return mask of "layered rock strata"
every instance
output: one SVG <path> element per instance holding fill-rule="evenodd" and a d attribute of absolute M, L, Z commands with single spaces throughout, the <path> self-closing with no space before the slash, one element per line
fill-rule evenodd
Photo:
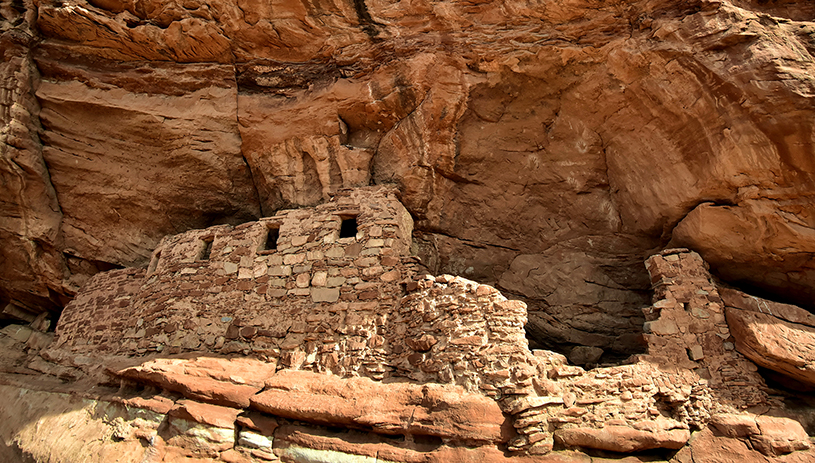
<path fill-rule="evenodd" d="M 215 227 L 166 238 L 154 252 L 148 271 L 125 269 L 97 275 L 79 293 L 58 324 L 55 341 L 31 328 L 6 327 L 1 340 L 19 354 L 5 362 L 2 388 L 13 398 L 3 410 L 8 416 L 2 428 L 6 455 L 25 454 L 38 461 L 48 458 L 133 461 L 316 461 L 589 461 L 596 452 L 630 453 L 650 452 L 650 457 L 679 462 L 717 457 L 709 445 L 735 446 L 748 461 L 806 461 L 813 458 L 805 411 L 786 408 L 749 359 L 750 349 L 735 347 L 749 342 L 728 318 L 734 306 L 771 303 L 725 288 L 721 294 L 699 254 L 683 249 L 665 250 L 645 262 L 654 286 L 654 303 L 644 310 L 647 351 L 624 364 L 586 370 L 549 351 L 529 350 L 524 331 L 526 304 L 507 299 L 494 288 L 451 275 L 429 276 L 409 257 L 411 220 L 390 188 L 343 190 L 331 201 L 311 209 L 296 210 L 238 227 Z M 60 435 L 62 427 L 79 427 L 79 434 L 104 438 L 43 448 L 15 413 L 36 419 L 38 428 Z M 794 306 L 776 306 L 780 316 L 801 322 L 807 316 Z M 269 283 L 278 272 L 283 286 Z"/>
<path fill-rule="evenodd" d="M 809 1 L 702 0 L 441 2 L 313 2 L 44 0 L 3 2 L 0 11 L 3 87 L 1 98 L 2 212 L 0 219 L 0 301 L 4 318 L 28 321 L 43 311 L 56 316 L 85 280 L 99 271 L 145 264 L 163 236 L 223 223 L 234 225 L 292 207 L 318 204 L 340 188 L 395 182 L 416 224 L 417 248 L 433 273 L 451 273 L 488 283 L 528 302 L 531 340 L 548 348 L 592 347 L 618 359 L 640 350 L 641 306 L 648 303 L 648 278 L 640 261 L 666 244 L 695 248 L 727 280 L 740 280 L 807 306 L 813 295 L 812 233 L 813 7 Z"/>

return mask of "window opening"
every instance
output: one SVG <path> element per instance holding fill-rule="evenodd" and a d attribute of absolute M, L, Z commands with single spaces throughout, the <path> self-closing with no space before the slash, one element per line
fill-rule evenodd
<path fill-rule="evenodd" d="M 340 238 L 347 238 L 356 237 L 358 230 L 357 221 L 357 217 L 348 217 L 342 219 L 340 230 Z"/>
<path fill-rule="evenodd" d="M 213 243 L 213 238 L 203 239 L 203 245 L 199 254 L 198 260 L 209 260 L 211 256 L 212 245 Z"/>
<path fill-rule="evenodd" d="M 151 274 L 155 272 L 158 266 L 161 256 L 161 251 L 158 251 L 152 260 L 148 268 L 148 274 Z"/>
<path fill-rule="evenodd" d="M 279 228 L 269 228 L 267 234 L 263 250 L 277 250 L 277 243 L 279 236 Z"/>

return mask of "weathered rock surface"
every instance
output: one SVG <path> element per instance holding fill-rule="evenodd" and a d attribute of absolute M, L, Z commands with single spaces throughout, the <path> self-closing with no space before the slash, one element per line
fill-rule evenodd
<path fill-rule="evenodd" d="M 699 205 L 684 218 L 674 230 L 672 244 L 689 247 L 698 250 L 722 278 L 733 282 L 746 283 L 776 294 L 778 298 L 813 309 L 813 280 L 815 276 L 815 264 L 811 257 L 815 249 L 815 223 L 812 218 L 811 201 L 808 195 L 800 198 L 779 197 L 762 198 L 754 186 L 739 193 L 742 197 L 737 205 L 718 205 L 707 203 Z"/>
<path fill-rule="evenodd" d="M 573 428 L 560 430 L 555 433 L 554 437 L 557 442 L 567 446 L 586 447 L 624 453 L 630 453 L 659 448 L 678 449 L 683 447 L 690 437 L 690 433 L 687 429 L 664 430 L 653 432 L 634 429 L 624 426 L 610 426 L 602 429 L 582 428 Z"/>
<path fill-rule="evenodd" d="M 736 348 L 755 363 L 764 367 L 784 374 L 806 384 L 815 385 L 815 327 L 800 325 L 784 321 L 771 315 L 728 308 L 726 312 L 728 324 L 736 341 Z"/>
<path fill-rule="evenodd" d="M 0 318 L 20 324 L 0 331 L 1 368 L 12 377 L 1 412 L 33 421 L 4 423 L 2 457 L 42 460 L 152 461 L 323 461 L 379 459 L 398 461 L 587 461 L 585 453 L 552 452 L 556 444 L 614 451 L 674 448 L 687 441 L 675 461 L 806 461 L 813 454 L 801 429 L 779 418 L 755 417 L 755 427 L 737 420 L 721 437 L 706 427 L 711 414 L 789 412 L 798 420 L 808 412 L 784 408 L 756 370 L 756 363 L 812 385 L 813 316 L 798 308 L 719 290 L 696 254 L 670 251 L 641 262 L 669 244 L 698 251 L 719 278 L 810 310 L 815 290 L 813 187 L 815 183 L 815 6 L 808 0 L 581 0 L 268 2 L 249 0 L 5 0 L 0 2 Z M 263 216 L 299 217 L 291 208 L 324 204 L 347 187 L 394 184 L 407 211 L 395 224 L 372 224 L 360 233 L 370 240 L 330 250 L 335 230 L 282 235 L 291 252 L 258 254 L 270 223 L 239 226 Z M 433 273 L 467 277 L 406 278 L 420 265 L 387 255 L 411 236 L 369 236 L 380 225 L 414 231 L 412 250 Z M 266 385 L 282 369 L 310 369 L 321 379 L 303 386 L 306 410 L 293 411 L 283 384 Z M 90 402 L 23 392 L 17 376 L 60 378 Z M 93 274 L 124 266 L 89 283 L 108 292 L 98 298 L 81 292 L 60 321 L 56 345 L 44 331 Z M 262 400 L 282 415 L 322 424 L 258 423 L 244 410 Z M 214 249 L 230 257 L 214 266 L 202 262 L 211 236 L 229 228 L 242 243 Z M 558 350 L 588 366 L 645 352 L 624 365 L 583 370 L 554 353 L 528 351 L 524 333 L 534 347 Z M 203 352 L 258 357 L 250 361 L 141 357 Z M 42 447 L 32 429 L 61 439 L 74 426 L 81 442 Z M 108 402 L 97 389 L 109 386 L 108 370 L 124 395 Z M 457 383 L 466 405 L 438 391 L 435 383 Z M 366 430 L 353 445 L 329 424 Z M 118 402 L 153 414 L 136 417 L 106 404 Z M 360 404 L 341 394 L 345 387 L 371 394 Z M 370 436 L 373 431 L 423 436 L 416 440 Z M 162 237 L 217 225 L 175 242 Z M 505 435 L 500 404 L 518 435 Z M 493 285 L 522 302 L 510 301 L 481 283 Z M 412 383 L 373 383 L 354 375 Z M 104 357 L 116 353 L 133 357 L 126 363 Z M 466 413 L 484 407 L 485 422 Z M 381 403 L 391 387 L 399 401 Z M 684 426 L 659 428 L 665 417 Z M 150 293 L 170 280 L 166 295 Z M 190 252 L 183 264 L 166 260 Z M 127 388 L 148 387 L 143 397 Z"/>
<path fill-rule="evenodd" d="M 802 423 L 809 424 L 811 408 L 784 406 L 745 356 L 735 349 L 717 285 L 699 254 L 683 249 L 664 250 L 645 261 L 654 289 L 654 304 L 645 309 L 647 352 L 622 365 L 586 369 L 568 364 L 565 355 L 530 349 L 523 333 L 526 304 L 505 298 L 495 288 L 451 275 L 430 276 L 398 260 L 408 261 L 410 220 L 394 220 L 402 215 L 390 188 L 368 187 L 342 192 L 329 203 L 233 228 L 221 225 L 164 238 L 145 277 L 141 269 L 115 270 L 94 276 L 65 311 L 52 344 L 41 323 L 6 326 L 0 334 L 0 381 L 14 397 L 0 412 L 16 417 L 3 426 L 5 453 L 33 455 L 34 461 L 75 458 L 75 445 L 46 446 L 49 438 L 31 439 L 25 395 L 37 389 L 36 427 L 61 436 L 60 426 L 75 428 L 79 436 L 98 434 L 94 458 L 113 454 L 118 461 L 295 462 L 389 461 L 398 462 L 591 462 L 595 452 L 652 452 L 678 462 L 720 458 L 722 448 L 731 449 L 746 461 L 808 461 L 814 451 Z M 193 320 L 177 320 L 166 304 L 173 298 L 189 314 L 214 282 L 230 304 L 209 304 L 196 321 L 212 320 L 202 331 Z M 341 285 L 343 301 L 308 297 L 310 285 L 324 289 L 330 274 L 366 277 L 353 286 Z M 284 294 L 276 290 L 269 294 L 269 259 L 292 263 L 293 275 Z M 752 308 L 747 299 L 766 309 L 771 303 L 729 289 L 728 301 Z M 356 235 L 342 238 L 341 216 L 356 210 Z M 790 318 L 805 318 L 800 308 L 772 303 Z M 130 324 L 144 332 L 125 336 L 141 340 L 117 346 L 115 340 L 134 331 Z M 219 335 L 220 342 L 187 342 L 191 337 Z M 77 395 L 79 414 L 64 407 Z M 286 315 L 305 315 L 307 323 L 289 321 Z M 38 416 L 53 406 L 57 416 Z M 364 253 L 347 261 L 337 256 Z M 99 315 L 105 306 L 111 321 Z"/>
<path fill-rule="evenodd" d="M 405 383 L 380 384 L 365 378 L 351 378 L 346 380 L 307 372 L 285 371 L 270 378 L 265 389 L 250 400 L 252 407 L 266 413 L 292 419 L 331 425 L 359 426 L 387 434 L 411 434 L 437 436 L 445 439 L 496 442 L 505 442 L 508 438 L 503 428 L 505 419 L 496 402 L 483 396 L 469 393 L 462 389 L 429 384 L 423 386 Z"/>
<path fill-rule="evenodd" d="M 252 396 L 261 390 L 267 378 L 275 372 L 275 364 L 248 358 L 212 358 L 202 357 L 187 359 L 158 359 L 145 362 L 139 365 L 112 371 L 116 376 L 157 386 L 170 391 L 178 392 L 200 401 L 240 408 L 248 407 Z"/>
<path fill-rule="evenodd" d="M 796 306 L 768 300 L 749 295 L 743 292 L 730 288 L 720 288 L 719 291 L 723 302 L 726 306 L 737 308 L 742 310 L 767 314 L 792 323 L 815 327 L 815 314 Z"/>
<path fill-rule="evenodd" d="M 796 450 L 810 449 L 810 440 L 800 423 L 790 419 L 781 417 L 740 415 L 730 414 L 719 414 L 711 417 L 711 424 L 722 435 L 733 438 L 748 438 L 752 446 L 766 455 L 771 456 L 791 453 Z"/>
<path fill-rule="evenodd" d="M 804 304 L 815 286 L 807 256 L 811 246 L 813 11 L 808 1 L 562 2 L 444 3 L 341 2 L 336 4 L 150 1 L 139 3 L 73 0 L 4 7 L 2 20 L 4 75 L 15 76 L 3 97 L 4 206 L 0 226 L 4 244 L 0 301 L 11 319 L 60 308 L 90 274 L 116 266 L 142 264 L 162 235 L 223 222 L 238 223 L 291 206 L 315 204 L 342 187 L 394 181 L 417 224 L 417 249 L 434 272 L 457 274 L 500 286 L 530 303 L 530 332 L 541 347 L 591 345 L 615 356 L 641 350 L 639 307 L 647 303 L 648 282 L 639 262 L 667 240 L 699 250 L 721 276 L 754 284 Z"/>

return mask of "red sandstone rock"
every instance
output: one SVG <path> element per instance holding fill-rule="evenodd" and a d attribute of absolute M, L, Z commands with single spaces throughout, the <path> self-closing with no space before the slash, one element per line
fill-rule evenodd
<path fill-rule="evenodd" d="M 815 328 L 787 322 L 771 315 L 728 308 L 726 312 L 728 325 L 736 341 L 736 349 L 759 365 L 786 375 L 809 385 L 815 384 L 815 338 Z"/>
<path fill-rule="evenodd" d="M 333 376 L 297 371 L 282 371 L 269 379 L 265 390 L 251 398 L 251 406 L 263 412 L 288 418 L 324 424 L 360 426 L 388 434 L 413 434 L 437 436 L 449 439 L 500 442 L 507 440 L 503 431 L 505 418 L 495 402 L 480 395 L 470 394 L 459 388 L 430 384 L 424 386 L 405 383 L 380 384 L 365 378 L 351 378 L 344 380 Z"/>
<path fill-rule="evenodd" d="M 760 433 L 758 426 L 756 423 L 756 417 L 752 415 L 724 414 L 716 414 L 711 417 L 710 424 L 716 428 L 719 432 L 728 437 L 737 438 L 748 437 L 752 435 L 756 435 Z"/>
<path fill-rule="evenodd" d="M 792 323 L 800 324 L 815 327 L 815 315 L 799 307 L 793 305 L 775 302 L 765 299 L 752 296 L 731 288 L 719 288 L 719 292 L 725 305 L 736 308 L 749 311 L 768 314 Z"/>
<path fill-rule="evenodd" d="M 254 412 L 248 411 L 250 412 L 244 412 L 238 416 L 236 422 L 240 425 L 259 432 L 260 433 L 267 436 L 272 436 L 275 430 L 278 426 L 278 421 L 271 417 Z"/>
<path fill-rule="evenodd" d="M 730 463 L 734 462 L 757 463 L 806 463 L 815 459 L 815 453 L 812 449 L 804 451 L 797 451 L 784 455 L 778 456 L 771 453 L 767 456 L 760 454 L 751 448 L 756 444 L 751 440 L 750 444 L 742 440 L 733 438 L 717 436 L 712 429 L 706 429 L 694 433 L 687 447 L 681 451 L 677 455 L 671 462 L 680 463 Z M 800 432 L 794 427 L 789 430 L 794 435 Z"/>
<path fill-rule="evenodd" d="M 322 457 L 327 461 L 340 458 L 341 454 L 361 456 L 408 463 L 512 463 L 590 463 L 591 458 L 585 455 L 569 452 L 562 452 L 541 457 L 516 455 L 509 454 L 493 446 L 487 445 L 474 448 L 465 446 L 435 445 L 417 442 L 398 442 L 353 431 L 340 434 L 312 428 L 288 425 L 281 428 L 275 439 L 275 447 L 282 456 L 296 455 L 299 448 L 314 449 L 323 452 Z M 329 453 L 337 451 L 340 455 Z"/>
<path fill-rule="evenodd" d="M 662 430 L 654 432 L 637 430 L 624 426 L 607 426 L 601 429 L 591 428 L 570 428 L 557 430 L 554 435 L 556 440 L 564 445 L 572 447 L 581 447 L 627 453 L 660 448 L 673 449 L 678 449 L 684 446 L 690 437 L 690 432 L 685 429 Z"/>
<path fill-rule="evenodd" d="M 800 423 L 791 419 L 782 417 L 759 416 L 756 420 L 760 433 L 750 439 L 755 448 L 767 455 L 776 455 L 787 454 L 796 451 L 809 449 L 811 445 L 809 437 L 803 428 Z"/>
<path fill-rule="evenodd" d="M 626 353 L 635 350 L 648 283 L 639 261 L 681 222 L 674 238 L 697 246 L 722 272 L 779 290 L 809 291 L 807 252 L 811 131 L 811 6 L 808 2 L 708 1 L 678 2 L 665 0 L 628 2 L 625 14 L 610 13 L 611 6 L 585 0 L 541 6 L 531 2 L 432 5 L 377 2 L 310 5 L 297 1 L 274 6 L 203 0 L 192 5 L 166 0 L 131 3 L 45 0 L 4 15 L 4 76 L 16 85 L 2 96 L 3 156 L 4 204 L 0 234 L 3 261 L 0 298 L 33 313 L 62 306 L 86 277 L 113 264 L 146 264 L 147 252 L 164 234 L 221 222 L 236 223 L 289 206 L 313 205 L 344 186 L 395 182 L 417 223 L 420 252 L 436 272 L 451 272 L 489 283 L 499 282 L 530 299 L 532 337 Z M 735 205 L 725 221 L 696 219 L 709 200 Z M 716 232 L 719 223 L 757 225 L 738 228 L 749 234 L 763 228 L 771 239 L 751 239 L 742 247 L 732 227 Z M 782 18 L 767 23 L 765 13 Z"/>
<path fill-rule="evenodd" d="M 250 359 L 232 359 L 208 357 L 199 358 L 157 359 L 135 366 L 113 371 L 118 376 L 155 385 L 183 394 L 189 398 L 206 402 L 240 408 L 248 407 L 250 397 L 262 389 L 262 385 L 266 378 L 274 373 L 274 365 Z"/>
<path fill-rule="evenodd" d="M 232 408 L 200 403 L 188 400 L 182 400 L 177 402 L 175 407 L 169 411 L 169 415 L 196 422 L 222 428 L 229 428 L 234 426 L 239 410 Z"/>

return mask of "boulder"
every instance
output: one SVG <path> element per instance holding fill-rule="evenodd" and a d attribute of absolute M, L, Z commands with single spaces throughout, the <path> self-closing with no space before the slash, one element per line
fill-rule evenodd
<path fill-rule="evenodd" d="M 791 419 L 782 417 L 760 416 L 755 419 L 761 434 L 751 436 L 750 440 L 754 447 L 766 455 L 770 456 L 787 454 L 796 451 L 809 449 L 811 445 L 809 437 L 800 423 Z"/>
<path fill-rule="evenodd" d="M 263 412 L 286 418 L 334 426 L 360 426 L 384 434 L 412 434 L 438 436 L 446 439 L 497 442 L 503 442 L 508 438 L 504 432 L 506 419 L 495 401 L 481 395 L 469 393 L 459 387 L 434 384 L 423 385 L 406 383 L 381 384 L 366 378 L 354 378 L 342 379 L 334 376 L 302 371 L 281 371 L 269 379 L 264 391 L 251 398 L 251 407 Z"/>
<path fill-rule="evenodd" d="M 815 315 L 808 311 L 797 306 L 773 301 L 753 296 L 732 288 L 724 287 L 719 287 L 719 293 L 725 305 L 727 306 L 749 311 L 768 314 L 789 322 L 808 326 L 815 327 Z"/>
<path fill-rule="evenodd" d="M 221 428 L 230 428 L 234 426 L 238 414 L 240 410 L 232 408 L 200 403 L 189 400 L 180 400 L 176 404 L 169 412 L 170 415 L 176 417 L 195 422 Z"/>
<path fill-rule="evenodd" d="M 726 318 L 732 335 L 736 340 L 736 349 L 758 365 L 783 374 L 808 385 L 815 385 L 815 328 L 788 322 L 768 314 L 746 311 L 728 307 L 726 311 Z"/>
<path fill-rule="evenodd" d="M 607 426 L 601 429 L 582 427 L 574 428 L 558 429 L 554 434 L 555 441 L 569 447 L 580 447 L 626 453 L 662 448 L 667 449 L 679 449 L 687 443 L 690 437 L 690 432 L 686 429 L 676 429 L 655 431 L 639 430 L 626 426 Z"/>

